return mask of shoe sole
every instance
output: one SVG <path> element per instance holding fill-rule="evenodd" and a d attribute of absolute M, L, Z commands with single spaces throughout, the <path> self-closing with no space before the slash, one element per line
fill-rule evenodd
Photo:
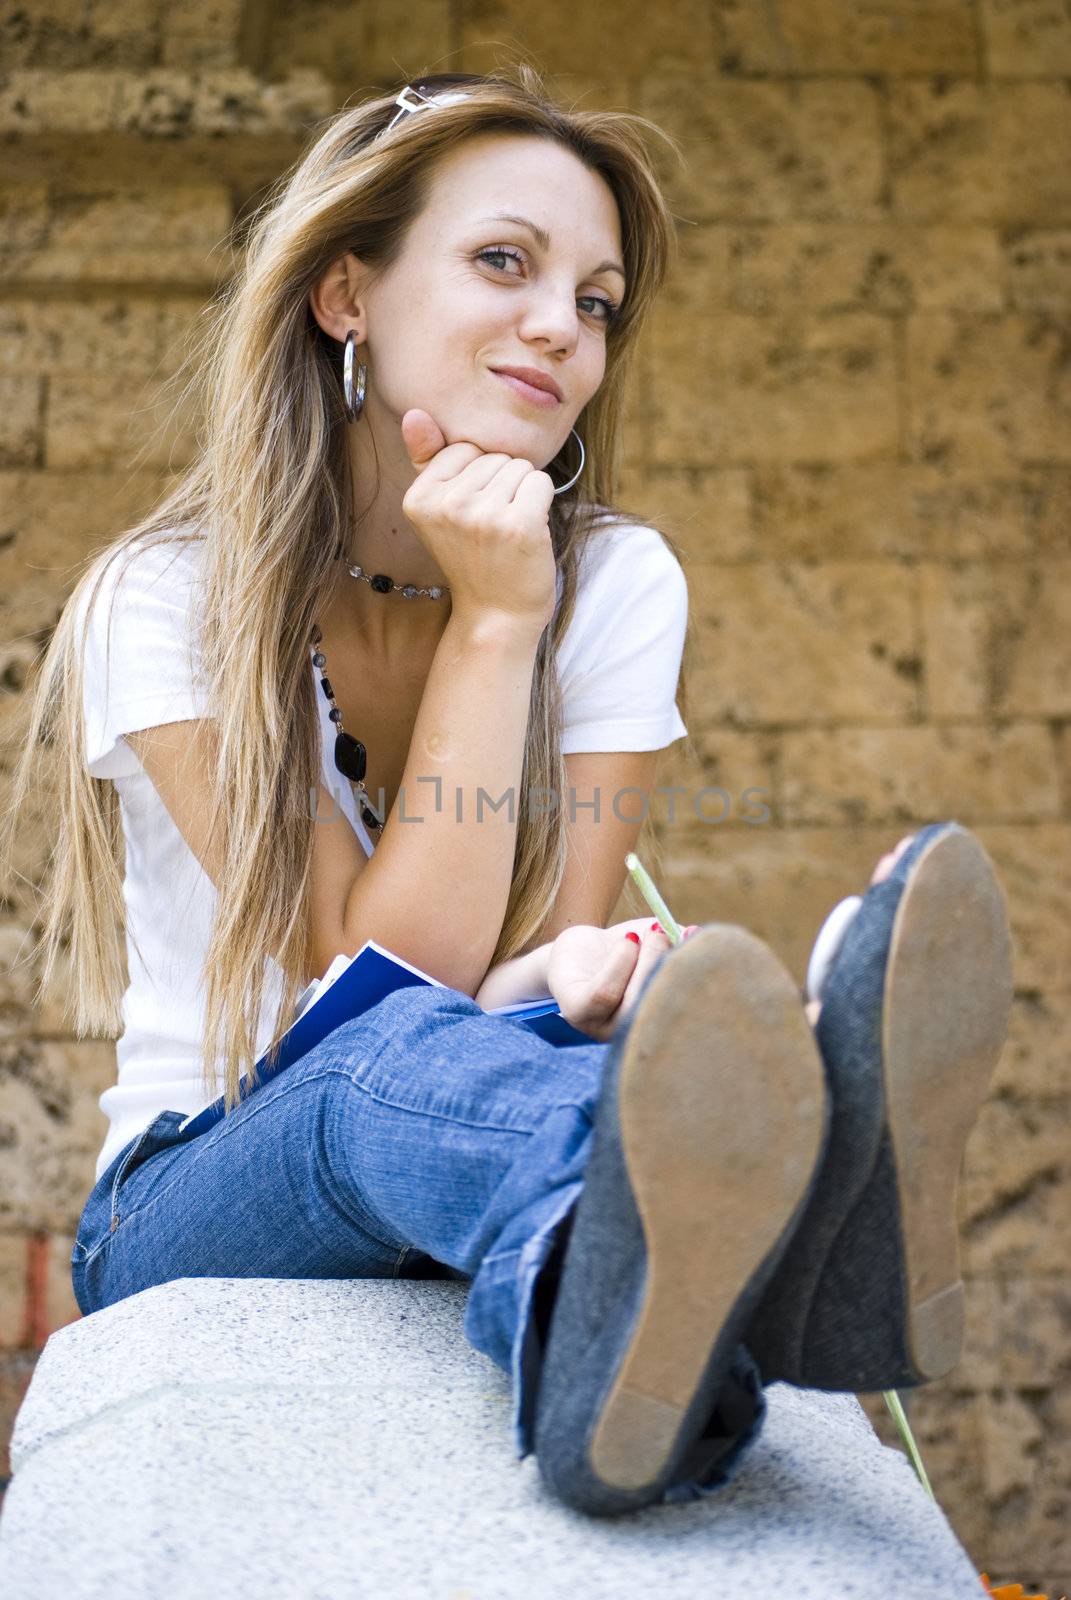
<path fill-rule="evenodd" d="M 964 1294 L 960 1274 L 956 1195 L 965 1148 L 1004 1044 L 1012 996 L 1011 943 L 1003 894 L 985 850 L 969 832 L 958 830 L 939 835 L 917 858 L 894 916 L 884 988 L 882 1046 L 887 1124 L 900 1200 L 908 1356 L 919 1382 L 945 1376 L 959 1361 L 964 1331 Z"/>
<path fill-rule="evenodd" d="M 619 1134 L 647 1250 L 643 1299 L 626 1349 L 591 1436 L 588 1458 L 595 1477 L 616 1490 L 636 1491 L 656 1483 L 679 1448 L 683 1422 L 710 1370 L 716 1345 L 737 1342 L 753 1306 L 791 1238 L 791 1225 L 804 1207 L 821 1154 L 829 1119 L 824 1067 L 793 978 L 769 948 L 744 928 L 711 923 L 668 954 L 647 985 L 623 1045 L 618 1084 Z"/>

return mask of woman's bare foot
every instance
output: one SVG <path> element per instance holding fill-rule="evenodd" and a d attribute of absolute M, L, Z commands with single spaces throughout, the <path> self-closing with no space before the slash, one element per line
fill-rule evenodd
<path fill-rule="evenodd" d="M 889 876 L 899 858 L 917 835 L 911 835 L 903 838 L 899 841 L 892 851 L 882 856 L 870 880 L 871 884 L 884 880 Z"/>
<path fill-rule="evenodd" d="M 873 873 L 870 881 L 871 885 L 885 880 L 891 873 L 901 855 L 916 836 L 912 835 L 902 838 L 892 850 L 881 857 Z M 821 1001 L 810 1001 L 805 1004 L 805 1013 L 812 1026 L 816 1023 L 821 1009 Z"/>

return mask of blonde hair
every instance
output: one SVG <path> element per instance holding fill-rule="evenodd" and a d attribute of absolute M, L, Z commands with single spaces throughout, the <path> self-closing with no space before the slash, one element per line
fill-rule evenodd
<path fill-rule="evenodd" d="M 76 1031 L 114 1034 L 122 1029 L 122 826 L 117 788 L 87 771 L 83 703 L 85 631 L 74 620 L 90 607 L 112 559 L 135 544 L 200 541 L 200 664 L 220 734 L 212 794 L 229 845 L 205 964 L 204 1089 L 210 1099 L 220 1093 L 215 1062 L 223 1060 L 225 1108 L 237 1103 L 239 1076 L 253 1071 L 267 955 L 273 952 L 286 978 L 272 1038 L 288 1024 L 303 979 L 314 821 L 309 802 L 319 780 L 319 720 L 307 641 L 331 585 L 352 499 L 338 349 L 310 313 L 309 292 L 334 260 L 351 250 L 377 272 L 390 268 L 424 203 L 437 159 L 468 137 L 495 131 L 554 139 L 605 179 L 619 207 L 627 286 L 619 316 L 608 332 L 605 380 L 576 423 L 587 448 L 587 466 L 576 487 L 553 502 L 549 524 L 563 592 L 536 654 L 521 790 L 566 794 L 555 651 L 574 612 L 579 555 L 588 537 L 627 514 L 613 511 L 626 381 L 638 334 L 666 274 L 675 230 L 642 140 L 642 128 L 659 129 L 633 113 L 566 109 L 550 99 L 537 72 L 525 65 L 476 81 L 467 98 L 403 120 L 385 135 L 396 102 L 384 94 L 333 115 L 302 159 L 278 180 L 253 216 L 242 265 L 204 312 L 204 333 L 191 357 L 203 421 L 195 461 L 154 511 L 88 560 L 43 656 L 5 824 L 7 845 L 32 783 L 50 781 L 56 795 L 47 892 L 41 897 L 42 996 L 68 938 Z M 519 811 L 512 886 L 492 965 L 506 960 L 532 940 L 551 908 L 566 869 L 565 816 L 561 806 Z M 560 481 L 572 475 L 569 445 L 547 469 Z M 654 860 L 656 839 L 645 822 L 643 847 Z M 683 671 L 677 699 L 686 707 Z"/>

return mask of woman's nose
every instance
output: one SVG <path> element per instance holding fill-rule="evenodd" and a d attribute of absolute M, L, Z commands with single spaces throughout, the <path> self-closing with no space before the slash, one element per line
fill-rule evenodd
<path fill-rule="evenodd" d="M 579 316 L 572 291 L 568 296 L 549 292 L 539 296 L 528 306 L 522 325 L 521 334 L 529 341 L 543 339 L 551 349 L 569 352 L 576 346 L 579 326 Z"/>

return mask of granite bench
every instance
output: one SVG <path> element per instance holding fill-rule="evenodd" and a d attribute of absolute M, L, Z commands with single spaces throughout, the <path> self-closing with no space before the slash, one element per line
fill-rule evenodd
<path fill-rule="evenodd" d="M 15 1422 L 12 1477 L 0 1518 L 0 1593 L 8 1600 L 115 1600 L 122 1596 L 175 1600 L 365 1600 L 510 1600 L 709 1599 L 714 1596 L 886 1600 L 900 1592 L 942 1600 L 979 1600 L 981 1585 L 972 1563 L 900 1452 L 881 1445 L 856 1398 L 771 1385 L 766 1425 L 731 1484 L 705 1501 L 654 1507 L 622 1519 L 596 1520 L 562 1506 L 543 1488 L 534 1458 L 518 1461 L 513 1450 L 509 1380 L 467 1344 L 462 1331 L 465 1284 L 447 1281 L 194 1279 L 157 1286 L 55 1332 L 46 1344 Z"/>

